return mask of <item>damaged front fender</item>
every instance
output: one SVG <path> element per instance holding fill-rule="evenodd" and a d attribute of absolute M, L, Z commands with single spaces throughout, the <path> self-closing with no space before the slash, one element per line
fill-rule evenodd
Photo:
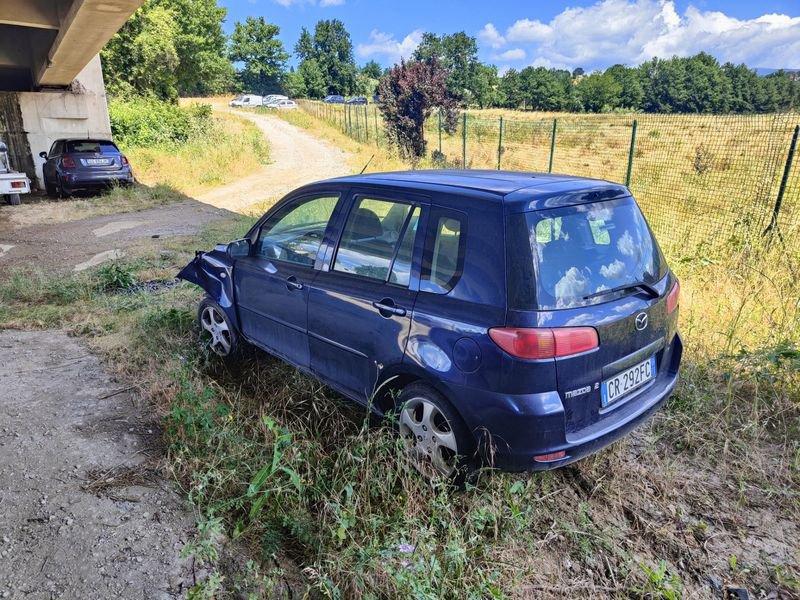
<path fill-rule="evenodd" d="M 193 283 L 204 289 L 211 298 L 224 310 L 233 324 L 238 328 L 239 324 L 234 306 L 233 275 L 233 261 L 227 251 L 227 245 L 219 245 L 209 252 L 196 251 L 195 258 L 189 263 L 177 274 L 177 278 Z"/>

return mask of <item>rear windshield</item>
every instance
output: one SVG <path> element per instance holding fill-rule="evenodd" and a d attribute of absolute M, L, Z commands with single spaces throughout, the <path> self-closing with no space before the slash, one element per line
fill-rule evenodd
<path fill-rule="evenodd" d="M 66 142 L 66 153 L 87 153 L 110 154 L 115 154 L 120 153 L 118 149 L 111 141 L 95 140 L 75 140 Z"/>
<path fill-rule="evenodd" d="M 509 247 L 510 283 L 510 302 L 514 308 L 536 308 L 543 310 L 571 308 L 607 301 L 631 291 L 627 290 L 605 294 L 601 292 L 638 283 L 654 284 L 665 274 L 666 266 L 657 244 L 642 214 L 632 197 L 511 215 L 509 225 L 512 242 Z"/>

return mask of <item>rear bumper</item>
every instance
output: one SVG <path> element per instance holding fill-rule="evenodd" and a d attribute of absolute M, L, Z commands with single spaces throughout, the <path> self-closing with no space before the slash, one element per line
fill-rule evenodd
<path fill-rule="evenodd" d="M 677 382 L 679 366 L 682 354 L 682 341 L 677 333 L 666 348 L 664 366 L 654 381 L 601 420 L 579 432 L 566 432 L 564 407 L 557 392 L 516 396 L 510 396 L 462 387 L 452 389 L 454 403 L 477 438 L 489 463 L 499 468 L 512 471 L 554 469 L 579 460 L 618 440 L 649 419 L 661 407 L 672 392 Z M 549 462 L 536 462 L 533 457 L 563 451 L 567 454 L 563 459 Z"/>
<path fill-rule="evenodd" d="M 66 190 L 90 190 L 107 188 L 116 185 L 130 185 L 134 183 L 133 173 L 129 170 L 122 170 L 118 171 L 99 173 L 80 173 L 72 174 L 68 173 L 60 175 L 62 187 Z"/>

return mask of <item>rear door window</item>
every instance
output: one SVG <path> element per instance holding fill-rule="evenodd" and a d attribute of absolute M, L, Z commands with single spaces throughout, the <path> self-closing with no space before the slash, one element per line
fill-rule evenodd
<path fill-rule="evenodd" d="M 436 208 L 432 211 L 422 266 L 421 279 L 421 289 L 429 292 L 445 294 L 454 288 L 461 275 L 463 269 L 466 217 L 463 213 Z"/>
<path fill-rule="evenodd" d="M 531 303 L 524 301 L 535 293 L 537 307 L 542 310 L 578 307 L 608 300 L 630 291 L 624 287 L 639 283 L 654 284 L 665 274 L 665 264 L 657 244 L 639 208 L 631 197 L 621 199 L 511 215 L 509 254 L 515 254 L 510 264 L 518 266 L 509 275 L 511 290 L 510 299 L 522 299 L 520 308 L 529 308 Z M 535 290 L 526 289 L 531 285 L 527 272 L 535 273 Z M 532 263 L 525 268 L 524 262 Z"/>
<path fill-rule="evenodd" d="M 420 207 L 409 203 L 364 197 L 356 198 L 346 223 L 332 269 L 336 271 L 408 287 L 411 268 L 411 259 L 420 213 Z"/>

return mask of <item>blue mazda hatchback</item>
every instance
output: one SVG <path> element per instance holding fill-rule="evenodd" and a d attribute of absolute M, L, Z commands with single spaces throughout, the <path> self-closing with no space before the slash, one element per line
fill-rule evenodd
<path fill-rule="evenodd" d="M 229 357 L 243 340 L 280 357 L 380 415 L 393 415 L 419 469 L 452 477 L 481 461 L 509 470 L 542 470 L 566 465 L 613 442 L 652 416 L 676 385 L 683 345 L 677 331 L 679 286 L 630 191 L 624 186 L 599 180 L 535 173 L 435 170 L 370 174 L 321 181 L 291 192 L 256 223 L 244 238 L 201 253 L 178 275 L 208 292 L 199 309 L 199 324 L 213 352 Z"/>

